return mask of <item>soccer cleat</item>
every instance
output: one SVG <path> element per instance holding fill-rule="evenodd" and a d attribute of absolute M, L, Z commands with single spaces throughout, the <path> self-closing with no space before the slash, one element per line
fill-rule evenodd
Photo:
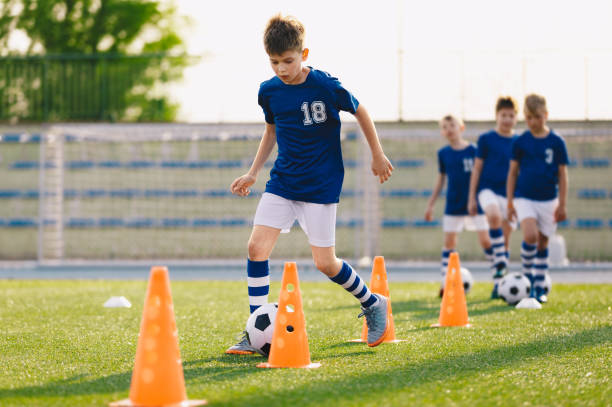
<path fill-rule="evenodd" d="M 532 292 L 534 292 L 534 297 L 538 302 L 542 303 L 546 303 L 547 301 L 547 297 L 545 293 L 545 288 L 540 286 L 534 286 Z"/>
<path fill-rule="evenodd" d="M 225 351 L 226 354 L 249 355 L 256 353 L 258 353 L 255 348 L 251 347 L 247 332 L 243 331 L 240 341 L 236 344 L 232 346 Z"/>
<path fill-rule="evenodd" d="M 379 294 L 376 294 L 372 293 L 378 300 L 377 304 L 364 309 L 362 306 L 362 312 L 357 316 L 360 317 L 365 316 L 368 329 L 367 343 L 369 347 L 374 347 L 382 343 L 389 330 L 390 325 L 388 319 L 388 314 L 387 310 L 388 306 L 388 302 L 387 298 Z"/>
<path fill-rule="evenodd" d="M 504 268 L 500 268 L 495 271 L 495 273 L 493 276 L 493 282 L 494 284 L 493 289 L 491 295 L 491 299 L 495 299 L 499 298 L 498 290 L 498 286 L 501 281 L 506 273 L 506 269 Z"/>

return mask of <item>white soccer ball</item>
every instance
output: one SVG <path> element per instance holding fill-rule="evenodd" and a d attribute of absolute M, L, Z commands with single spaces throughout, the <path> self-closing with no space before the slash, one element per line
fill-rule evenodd
<path fill-rule="evenodd" d="M 473 284 L 473 278 L 471 273 L 467 268 L 461 267 L 460 271 L 461 273 L 461 277 L 463 284 L 465 294 L 469 293 Z M 442 289 L 443 287 L 444 289 L 446 280 L 446 276 L 445 276 L 442 281 Z"/>
<path fill-rule="evenodd" d="M 507 274 L 499 283 L 498 288 L 498 296 L 510 305 L 516 305 L 521 299 L 529 297 L 531 290 L 531 284 L 528 278 L 521 273 L 517 272 Z"/>
<path fill-rule="evenodd" d="M 247 320 L 246 329 L 249 341 L 251 346 L 265 356 L 268 356 L 270 351 L 274 328 L 274 323 L 278 307 L 278 303 L 269 303 L 261 306 L 254 311 Z"/>
<path fill-rule="evenodd" d="M 546 272 L 544 281 L 535 281 L 534 283 L 534 287 L 543 287 L 543 293 L 547 296 L 548 296 L 551 290 L 552 286 L 552 282 L 549 274 L 547 273 Z"/>

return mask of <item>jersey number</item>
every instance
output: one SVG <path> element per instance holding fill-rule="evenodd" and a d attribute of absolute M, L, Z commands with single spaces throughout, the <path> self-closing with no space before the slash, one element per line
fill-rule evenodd
<path fill-rule="evenodd" d="M 327 118 L 326 114 L 325 105 L 322 101 L 315 101 L 311 103 L 309 110 L 308 102 L 302 102 L 301 109 L 304 114 L 304 119 L 303 121 L 304 125 L 311 125 L 314 123 L 320 123 L 325 122 Z"/>
<path fill-rule="evenodd" d="M 463 161 L 464 168 L 464 172 L 471 172 L 473 168 L 474 162 L 475 161 L 471 158 L 464 158 Z"/>
<path fill-rule="evenodd" d="M 548 164 L 552 164 L 553 160 L 553 150 L 549 148 L 548 147 L 545 151 L 545 156 L 546 154 L 545 161 Z"/>

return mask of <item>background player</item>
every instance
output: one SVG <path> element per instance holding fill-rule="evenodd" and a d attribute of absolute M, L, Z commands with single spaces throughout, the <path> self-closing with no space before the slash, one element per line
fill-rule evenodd
<path fill-rule="evenodd" d="M 518 105 L 512 97 L 499 97 L 496 103 L 496 128 L 481 135 L 478 140 L 476 156 L 470 182 L 468 205 L 468 210 L 471 216 L 477 215 L 478 205 L 484 210 L 489 226 L 489 234 L 494 256 L 492 264 L 494 286 L 491 294 L 491 298 L 498 298 L 497 287 L 499 282 L 506 272 L 509 258 L 509 238 L 512 230 L 516 228 L 516 222 L 509 221 L 507 216 L 506 183 L 510 160 L 512 143 L 517 136 L 513 132 L 517 121 Z"/>
<path fill-rule="evenodd" d="M 476 153 L 476 146 L 463 139 L 462 136 L 465 126 L 462 120 L 452 115 L 447 115 L 440 121 L 441 135 L 448 140 L 449 144 L 438 151 L 438 159 L 439 173 L 431 196 L 428 202 L 424 218 L 428 221 L 433 220 L 433 212 L 434 206 L 448 175 L 448 184 L 446 196 L 446 202 L 443 220 L 444 242 L 441 259 L 442 278 L 444 279 L 447 269 L 450 253 L 456 249 L 457 241 L 457 233 L 462 231 L 465 226 L 469 230 L 477 230 L 479 241 L 488 259 L 492 259 L 493 252 L 489 238 L 487 220 L 479 206 L 477 210 L 477 214 L 472 216 L 468 214 L 467 204 L 470 179 Z M 443 295 L 442 287 L 439 294 Z"/>
<path fill-rule="evenodd" d="M 335 254 L 335 234 L 336 212 L 344 176 L 340 137 L 340 110 L 354 114 L 372 152 L 372 171 L 383 184 L 391 175 L 393 168 L 383 151 L 373 123 L 367 111 L 335 78 L 324 72 L 301 64 L 307 59 L 309 50 L 303 46 L 304 26 L 296 19 L 279 15 L 270 19 L 264 33 L 264 44 L 275 76 L 260 85 L 258 101 L 264 112 L 266 125 L 262 139 L 250 170 L 231 184 L 231 193 L 246 197 L 276 143 L 278 154 L 254 217 L 254 226 L 249 240 L 247 266 L 250 312 L 268 301 L 269 285 L 269 271 L 268 260 L 281 231 L 288 232 L 296 219 L 308 237 L 315 266 L 332 280 L 343 287 L 359 300 L 368 325 L 368 346 L 375 346 L 382 342 L 388 327 L 386 297 L 372 293 L 349 264 L 337 258 Z M 239 343 L 229 348 L 226 353 L 253 353 L 245 335 Z"/>
<path fill-rule="evenodd" d="M 521 254 L 524 272 L 532 282 L 532 296 L 542 303 L 548 301 L 543 289 L 543 284 L 548 268 L 548 238 L 555 233 L 558 222 L 566 219 L 566 207 L 568 187 L 568 179 L 567 166 L 569 161 L 565 141 L 547 126 L 548 113 L 545 97 L 531 93 L 526 97 L 524 109 L 525 118 L 528 128 L 513 144 L 510 166 L 507 182 L 507 209 L 509 218 L 518 217 L 523 235 L 523 240 Z"/>

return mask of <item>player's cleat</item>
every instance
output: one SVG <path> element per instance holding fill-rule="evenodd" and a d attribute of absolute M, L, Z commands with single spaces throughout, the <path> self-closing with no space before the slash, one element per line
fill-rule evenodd
<path fill-rule="evenodd" d="M 251 347 L 249 339 L 246 331 L 243 331 L 240 341 L 236 344 L 232 346 L 225 351 L 226 354 L 249 355 L 251 355 L 258 352 L 255 348 Z"/>
<path fill-rule="evenodd" d="M 387 298 L 379 294 L 373 294 L 378 300 L 377 304 L 364 309 L 362 306 L 362 311 L 358 317 L 365 316 L 368 329 L 367 343 L 369 347 L 374 347 L 382 343 L 389 330 L 390 325 L 388 319 L 388 311 L 387 313 L 388 302 Z"/>
<path fill-rule="evenodd" d="M 547 297 L 545 293 L 544 287 L 538 286 L 534 286 L 532 292 L 534 293 L 534 297 L 538 302 L 542 303 L 546 303 L 547 301 Z"/>
<path fill-rule="evenodd" d="M 506 273 L 506 269 L 504 268 L 500 268 L 495 271 L 495 273 L 493 276 L 493 282 L 494 284 L 493 289 L 491 295 L 491 299 L 495 299 L 499 298 L 498 290 L 498 286 L 501 281 Z"/>

